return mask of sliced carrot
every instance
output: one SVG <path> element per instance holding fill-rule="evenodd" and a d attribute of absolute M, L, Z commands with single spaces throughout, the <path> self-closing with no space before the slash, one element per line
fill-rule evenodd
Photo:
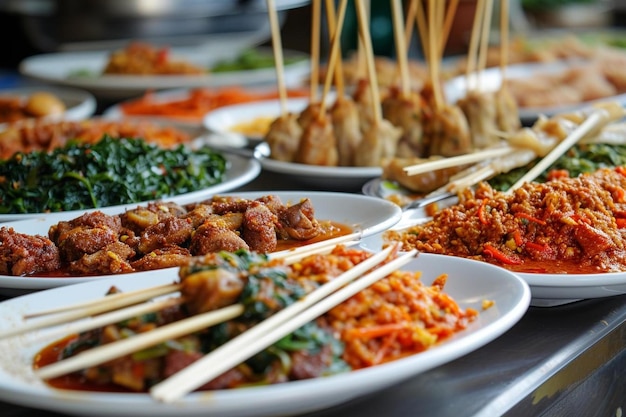
<path fill-rule="evenodd" d="M 506 254 L 499 250 L 489 243 L 485 243 L 483 247 L 483 252 L 487 254 L 492 257 L 498 261 L 508 265 L 516 265 L 521 263 L 520 259 L 516 257 L 510 256 Z"/>
<path fill-rule="evenodd" d="M 486 225 L 489 223 L 485 217 L 485 212 L 487 203 L 487 199 L 483 199 L 483 200 L 478 210 L 478 216 L 481 223 L 481 224 Z"/>
<path fill-rule="evenodd" d="M 542 220 L 525 213 L 515 213 L 515 217 L 522 218 L 527 220 L 541 225 L 545 225 L 547 223 L 546 222 Z"/>

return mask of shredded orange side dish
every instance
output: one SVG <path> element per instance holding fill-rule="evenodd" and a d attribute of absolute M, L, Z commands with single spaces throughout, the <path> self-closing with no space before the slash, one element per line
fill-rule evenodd
<path fill-rule="evenodd" d="M 275 99 L 279 97 L 277 91 L 262 92 L 247 90 L 240 87 L 228 87 L 220 89 L 199 88 L 191 90 L 186 97 L 175 100 L 159 100 L 153 92 L 148 92 L 140 98 L 120 104 L 120 109 L 126 116 L 157 116 L 173 118 L 190 121 L 200 121 L 209 112 L 218 108 L 231 105 L 263 100 Z M 304 90 L 291 90 L 287 93 L 289 97 L 305 97 L 310 93 Z"/>

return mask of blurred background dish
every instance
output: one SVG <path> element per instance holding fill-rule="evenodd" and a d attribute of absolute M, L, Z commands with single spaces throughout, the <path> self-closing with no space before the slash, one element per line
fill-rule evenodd
<path fill-rule="evenodd" d="M 23 119 L 80 120 L 92 116 L 96 110 L 96 98 L 88 92 L 79 89 L 43 86 L 39 87 L 27 87 L 0 89 L 0 129 L 5 128 L 7 123 L 15 122 Z"/>
<path fill-rule="evenodd" d="M 225 48 L 221 55 L 213 54 L 201 47 L 171 47 L 170 51 L 172 56 L 179 60 L 189 62 L 207 69 L 207 73 L 197 74 L 137 75 L 115 74 L 103 74 L 111 53 L 104 51 L 86 51 L 64 52 L 34 55 L 25 59 L 20 63 L 19 70 L 22 75 L 45 82 L 82 88 L 91 92 L 100 98 L 119 100 L 141 95 L 147 90 L 157 90 L 187 87 L 218 87 L 236 85 L 271 85 L 276 83 L 276 71 L 274 67 L 218 72 L 211 72 L 210 67 L 232 56 L 232 49 Z M 307 76 L 310 70 L 310 64 L 306 54 L 294 51 L 285 51 L 285 59 L 292 58 L 293 62 L 285 66 L 285 82 L 287 86 L 300 85 Z"/>
<path fill-rule="evenodd" d="M 105 118 L 119 119 L 126 118 L 145 118 L 162 121 L 184 126 L 203 126 L 204 119 L 207 114 L 223 107 L 278 98 L 277 87 L 257 87 L 229 86 L 216 88 L 206 87 L 201 87 L 190 89 L 175 89 L 156 92 L 151 91 L 138 98 L 126 100 L 111 106 L 102 113 Z M 289 97 L 304 97 L 310 95 L 308 90 L 302 88 L 288 90 Z"/>

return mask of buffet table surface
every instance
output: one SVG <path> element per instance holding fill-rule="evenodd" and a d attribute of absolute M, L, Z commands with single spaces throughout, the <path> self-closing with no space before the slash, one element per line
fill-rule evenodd
<path fill-rule="evenodd" d="M 606 298 L 580 301 L 556 307 L 531 307 L 520 321 L 503 335 L 481 348 L 459 359 L 409 379 L 395 386 L 332 408 L 306 415 L 309 417 L 360 416 L 404 417 L 409 416 L 527 416 L 531 415 L 560 416 L 572 415 L 587 416 L 619 416 L 626 412 L 626 294 Z M 310 190 L 317 188 L 284 175 L 264 172 L 255 180 L 239 191 Z M 0 402 L 3 417 L 58 416 L 61 414 Z M 355 193 L 360 190 L 343 190 Z"/>

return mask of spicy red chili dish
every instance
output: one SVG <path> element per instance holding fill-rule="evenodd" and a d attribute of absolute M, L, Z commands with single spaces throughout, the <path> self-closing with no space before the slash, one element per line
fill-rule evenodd
<path fill-rule="evenodd" d="M 479 184 L 475 190 L 468 189 L 459 194 L 459 203 L 437 212 L 431 221 L 403 230 L 385 232 L 385 242 L 402 241 L 404 250 L 415 249 L 425 252 L 465 257 L 497 264 L 513 271 L 535 273 L 597 273 L 626 271 L 626 170 L 623 166 L 612 169 L 605 168 L 589 174 L 583 174 L 575 178 L 559 177 L 545 183 L 527 183 L 510 194 L 496 191 L 486 183 Z"/>

